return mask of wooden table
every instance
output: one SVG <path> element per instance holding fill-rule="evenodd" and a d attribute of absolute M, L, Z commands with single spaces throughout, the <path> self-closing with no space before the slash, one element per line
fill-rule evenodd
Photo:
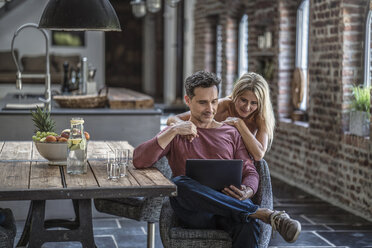
<path fill-rule="evenodd" d="M 107 179 L 106 168 L 102 159 L 107 150 L 112 150 L 116 148 L 130 148 L 133 152 L 133 147 L 125 141 L 90 141 L 88 145 L 88 174 L 74 175 L 67 174 L 65 166 L 51 166 L 38 153 L 32 141 L 16 142 L 0 142 L 0 201 L 17 200 L 31 200 L 30 208 L 23 233 L 17 246 L 24 246 L 28 243 L 30 247 L 39 247 L 46 242 L 55 242 L 78 241 L 82 243 L 84 247 L 95 247 L 93 234 L 91 204 L 91 198 L 115 198 L 141 196 L 170 196 L 176 194 L 176 186 L 166 178 L 155 168 L 139 169 L 129 166 L 128 175 L 116 182 Z M 75 221 L 53 220 L 44 223 L 45 207 L 45 200 L 53 200 L 56 199 L 73 199 L 76 217 Z M 50 230 L 46 228 L 59 226 L 65 227 L 72 230 Z"/>

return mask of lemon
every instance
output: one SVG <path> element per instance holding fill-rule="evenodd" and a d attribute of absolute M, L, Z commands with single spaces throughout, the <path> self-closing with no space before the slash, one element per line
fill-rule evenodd
<path fill-rule="evenodd" d="M 81 150 L 85 150 L 86 146 L 86 142 L 84 139 L 80 144 L 80 148 Z"/>
<path fill-rule="evenodd" d="M 76 139 L 68 139 L 68 148 L 71 150 L 75 150 L 80 149 L 80 146 L 82 142 L 81 143 L 82 139 L 80 138 Z"/>
<path fill-rule="evenodd" d="M 81 143 L 82 139 L 80 138 L 76 138 L 78 139 L 71 139 L 67 140 L 72 143 L 70 144 L 76 145 Z"/>

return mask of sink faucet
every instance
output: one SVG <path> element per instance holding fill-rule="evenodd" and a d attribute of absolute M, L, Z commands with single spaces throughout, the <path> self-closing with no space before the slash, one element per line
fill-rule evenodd
<path fill-rule="evenodd" d="M 17 69 L 16 78 L 16 88 L 20 90 L 22 89 L 22 78 L 44 78 L 45 80 L 45 87 L 44 98 L 39 98 L 39 100 L 45 103 L 46 110 L 47 109 L 50 113 L 51 109 L 51 91 L 50 72 L 49 49 L 49 37 L 47 31 L 43 29 L 39 29 L 37 24 L 33 23 L 26 23 L 17 29 L 14 34 L 12 39 L 11 46 L 11 50 L 13 58 L 14 61 Z M 46 58 L 46 67 L 45 74 L 28 74 L 22 73 L 16 57 L 14 51 L 14 43 L 15 39 L 19 33 L 23 28 L 35 28 L 41 31 L 43 34 L 45 38 L 46 44 L 46 50 L 45 54 Z"/>

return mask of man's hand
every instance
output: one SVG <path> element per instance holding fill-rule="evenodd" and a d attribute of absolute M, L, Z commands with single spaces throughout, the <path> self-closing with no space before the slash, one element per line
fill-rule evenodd
<path fill-rule="evenodd" d="M 253 195 L 253 191 L 251 188 L 244 185 L 241 185 L 241 188 L 239 189 L 233 185 L 230 185 L 230 187 L 227 187 L 222 190 L 223 193 L 237 199 L 242 201 L 252 197 Z"/>
<path fill-rule="evenodd" d="M 198 137 L 197 131 L 197 127 L 190 121 L 181 121 L 183 122 L 179 122 L 173 125 L 174 130 L 176 130 L 179 135 L 183 136 L 191 142 L 192 142 L 195 137 Z"/>

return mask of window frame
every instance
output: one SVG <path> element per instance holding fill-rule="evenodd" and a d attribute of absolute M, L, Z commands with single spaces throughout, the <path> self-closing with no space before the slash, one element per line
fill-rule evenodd
<path fill-rule="evenodd" d="M 244 72 L 248 72 L 249 66 L 248 46 L 249 44 L 249 17 L 247 13 L 245 13 L 241 15 L 241 16 L 238 23 L 238 49 L 237 70 L 237 77 L 240 78 Z M 243 25 L 242 21 L 245 21 L 245 25 Z M 245 31 L 245 36 L 244 34 L 242 31 Z"/>
<path fill-rule="evenodd" d="M 302 101 L 300 106 L 300 110 L 307 112 L 308 90 L 308 72 L 309 50 L 309 44 L 310 22 L 310 0 L 303 0 L 299 5 L 296 11 L 296 42 L 295 67 L 300 69 L 302 70 L 304 78 L 304 92 Z M 307 25 L 307 31 L 304 35 L 304 26 Z M 304 49 L 305 45 L 306 45 L 306 54 L 304 54 Z M 304 67 L 304 61 L 306 61 L 306 65 Z M 307 24 L 303 23 L 307 20 Z M 304 38 L 305 34 L 307 39 Z M 303 42 L 306 40 L 306 44 Z M 307 9 L 305 8 L 307 4 Z M 305 17 L 307 13 L 307 18 Z"/>
<path fill-rule="evenodd" d="M 364 80 L 363 86 L 367 87 L 372 85 L 371 84 L 371 36 L 372 12 L 371 8 L 368 11 L 365 28 L 365 35 L 364 64 L 364 76 L 363 80 Z"/>

